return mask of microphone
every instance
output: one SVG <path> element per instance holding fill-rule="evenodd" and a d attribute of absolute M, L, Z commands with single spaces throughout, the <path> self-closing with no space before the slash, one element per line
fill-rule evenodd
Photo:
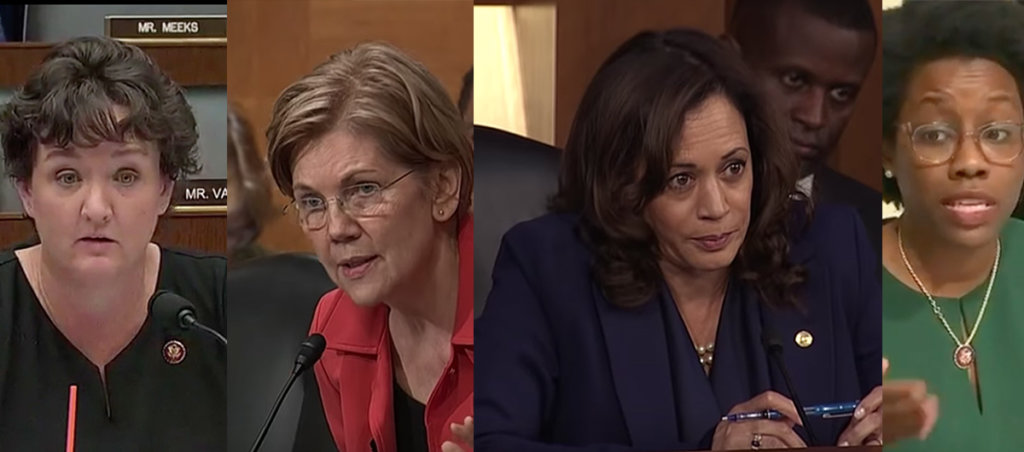
<path fill-rule="evenodd" d="M 294 383 L 297 377 L 316 363 L 320 358 L 326 346 L 326 342 L 324 338 L 321 334 L 315 333 L 310 336 L 300 344 L 300 349 L 296 357 L 293 369 L 285 385 L 280 392 L 251 449 L 251 452 L 256 452 L 263 442 L 271 424 L 277 413 L 286 395 Z"/>
<path fill-rule="evenodd" d="M 196 316 L 194 307 L 190 301 L 172 292 L 161 290 L 156 292 L 150 300 L 149 307 L 149 313 L 163 328 L 174 330 L 188 330 L 193 328 L 201 330 L 213 336 L 223 345 L 227 347 L 227 339 L 216 331 L 199 322 Z"/>
<path fill-rule="evenodd" d="M 773 362 L 782 374 L 786 386 L 794 403 L 799 417 L 807 433 L 810 444 L 807 446 L 813 446 L 819 444 L 813 432 L 799 397 L 792 384 L 783 358 L 783 346 L 781 342 L 772 330 L 766 325 L 762 325 L 763 329 L 762 334 L 762 343 L 771 362 Z"/>

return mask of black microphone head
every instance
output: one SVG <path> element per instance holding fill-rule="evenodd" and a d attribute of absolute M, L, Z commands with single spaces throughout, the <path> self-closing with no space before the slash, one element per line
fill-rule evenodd
<path fill-rule="evenodd" d="M 195 317 L 194 306 L 186 299 L 172 292 L 161 290 L 156 292 L 150 300 L 149 307 L 149 314 L 162 328 L 177 331 L 187 329 L 190 325 L 184 322 L 186 316 L 190 316 L 193 320 Z"/>
<path fill-rule="evenodd" d="M 783 349 L 782 342 L 774 332 L 774 331 L 766 327 L 762 330 L 762 344 L 769 354 L 781 353 Z"/>
<path fill-rule="evenodd" d="M 301 343 L 299 351 L 295 361 L 295 373 L 301 373 L 317 362 L 320 358 L 326 346 L 326 340 L 320 333 L 314 333 Z"/>

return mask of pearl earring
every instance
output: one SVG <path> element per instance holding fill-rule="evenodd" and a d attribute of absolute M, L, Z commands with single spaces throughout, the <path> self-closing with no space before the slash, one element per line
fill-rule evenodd
<path fill-rule="evenodd" d="M 891 170 L 887 169 L 885 169 L 884 172 L 884 176 L 889 179 L 891 179 L 893 178 L 893 174 Z"/>

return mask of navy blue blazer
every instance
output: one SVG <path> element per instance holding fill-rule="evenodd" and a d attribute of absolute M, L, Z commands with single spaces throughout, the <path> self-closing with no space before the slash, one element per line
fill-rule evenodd
<path fill-rule="evenodd" d="M 481 452 L 527 452 L 700 450 L 709 448 L 718 420 L 734 406 L 770 389 L 790 397 L 777 368 L 770 366 L 760 338 L 765 324 L 782 340 L 784 361 L 804 405 L 859 400 L 881 383 L 881 293 L 876 251 L 871 248 L 857 212 L 848 206 L 820 204 L 807 228 L 792 242 L 791 259 L 808 268 L 808 279 L 801 290 L 803 309 L 772 309 L 763 304 L 752 288 L 731 283 L 723 306 L 716 339 L 715 361 L 710 376 L 705 375 L 687 334 L 681 340 L 690 346 L 684 355 L 670 360 L 669 330 L 663 303 L 654 300 L 636 309 L 615 308 L 602 294 L 590 273 L 591 254 L 576 232 L 576 215 L 552 214 L 516 225 L 505 235 L 493 271 L 493 285 L 484 310 L 475 327 L 475 448 Z M 823 445 L 834 445 L 849 420 L 810 420 L 812 430 Z M 813 344 L 803 349 L 793 340 L 800 330 L 813 334 Z M 657 297 L 671 297 L 664 286 Z M 808 440 L 800 426 L 796 432 Z"/>

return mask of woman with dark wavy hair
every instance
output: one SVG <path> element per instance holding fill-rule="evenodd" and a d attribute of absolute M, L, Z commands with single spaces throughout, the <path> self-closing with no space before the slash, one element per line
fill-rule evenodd
<path fill-rule="evenodd" d="M 820 204 L 814 211 L 796 189 L 798 163 L 739 56 L 716 39 L 697 31 L 642 32 L 624 44 L 603 64 L 583 96 L 567 144 L 553 213 L 518 225 L 506 234 L 494 268 L 493 287 L 476 328 L 476 445 L 486 451 L 574 451 L 741 449 L 880 443 L 881 364 L 880 303 L 877 260 L 854 209 Z M 778 368 L 766 349 L 782 360 L 804 407 L 851 401 L 852 419 L 801 418 Z M 724 415 L 776 410 L 769 419 L 723 420 Z"/>

